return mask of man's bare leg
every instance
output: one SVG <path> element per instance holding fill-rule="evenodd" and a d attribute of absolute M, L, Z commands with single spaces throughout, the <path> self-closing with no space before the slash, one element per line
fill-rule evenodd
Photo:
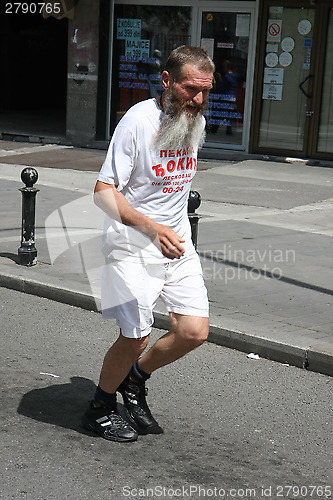
<path fill-rule="evenodd" d="M 141 339 L 126 338 L 121 333 L 119 337 L 109 350 L 105 356 L 101 372 L 99 385 L 96 389 L 95 397 L 94 401 L 91 401 L 88 408 L 82 418 L 82 422 L 85 428 L 98 434 L 108 440 L 120 442 L 130 442 L 135 441 L 138 437 L 138 432 L 130 426 L 126 420 L 119 414 L 116 401 L 116 390 L 130 370 L 132 365 L 142 352 L 147 345 L 148 337 Z"/>
<path fill-rule="evenodd" d="M 161 428 L 152 415 L 146 401 L 146 397 L 145 382 L 153 371 L 178 359 L 204 342 L 208 334 L 208 318 L 188 316 L 171 313 L 171 331 L 166 334 L 157 341 L 151 349 L 140 358 L 118 389 L 121 393 L 130 419 L 130 422 L 138 427 L 140 433 L 158 433 L 163 432 Z"/>
<path fill-rule="evenodd" d="M 132 366 L 147 346 L 149 340 L 148 336 L 141 339 L 134 339 L 125 337 L 120 333 L 119 337 L 106 354 L 102 367 L 100 376 L 99 385 L 102 390 L 108 393 L 115 393 L 120 384 L 128 374 Z"/>
<path fill-rule="evenodd" d="M 157 341 L 139 360 L 139 366 L 145 373 L 150 374 L 157 369 L 175 361 L 202 344 L 207 339 L 209 327 L 209 322 L 208 318 L 170 313 L 171 326 L 171 330 Z"/>

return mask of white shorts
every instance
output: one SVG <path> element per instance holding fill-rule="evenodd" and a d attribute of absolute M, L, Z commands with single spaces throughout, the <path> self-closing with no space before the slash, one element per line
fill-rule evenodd
<path fill-rule="evenodd" d="M 207 292 L 203 278 L 201 264 L 197 253 L 175 259 L 167 263 L 145 264 L 140 262 L 116 261 L 108 261 L 104 266 L 102 278 L 102 312 L 104 318 L 116 318 L 117 324 L 121 329 L 124 336 L 131 338 L 142 338 L 150 333 L 154 321 L 153 312 L 158 297 L 162 298 L 169 312 L 193 316 L 208 317 L 209 310 Z"/>

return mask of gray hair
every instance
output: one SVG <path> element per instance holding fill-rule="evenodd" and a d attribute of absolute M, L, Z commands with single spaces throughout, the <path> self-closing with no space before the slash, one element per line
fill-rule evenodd
<path fill-rule="evenodd" d="M 183 45 L 173 50 L 170 54 L 166 62 L 164 70 L 170 74 L 174 81 L 179 81 L 182 75 L 182 71 L 184 66 L 189 63 L 197 66 L 201 70 L 208 72 L 215 72 L 215 65 L 214 63 L 205 50 L 200 47 Z"/>

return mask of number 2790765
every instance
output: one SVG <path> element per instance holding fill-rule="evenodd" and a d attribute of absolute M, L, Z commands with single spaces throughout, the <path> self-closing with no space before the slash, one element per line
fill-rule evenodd
<path fill-rule="evenodd" d="M 61 12 L 61 8 L 60 3 L 50 3 L 40 2 L 36 3 L 34 2 L 30 3 L 24 2 L 7 2 L 5 5 L 5 14 L 16 14 L 20 13 L 25 14 L 29 14 L 42 13 L 44 10 L 48 14 L 58 14 Z"/>

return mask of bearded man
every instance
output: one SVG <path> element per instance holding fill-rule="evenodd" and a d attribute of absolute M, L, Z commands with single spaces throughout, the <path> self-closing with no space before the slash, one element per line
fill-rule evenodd
<path fill-rule="evenodd" d="M 145 383 L 154 371 L 180 358 L 203 343 L 208 336 L 208 300 L 199 259 L 191 240 L 191 231 L 187 213 L 187 204 L 191 181 L 196 171 L 197 151 L 204 141 L 205 119 L 203 115 L 212 85 L 214 64 L 205 51 L 199 47 L 181 46 L 171 52 L 162 75 L 163 94 L 159 98 L 146 100 L 135 105 L 125 114 L 115 130 L 95 188 L 95 203 L 106 212 L 103 251 L 106 259 L 102 280 L 102 309 L 104 318 L 116 318 L 121 333 L 105 356 L 95 396 L 83 417 L 83 425 L 108 440 L 123 442 L 137 440 L 138 434 L 161 433 L 162 429 L 152 415 L 147 403 Z M 153 309 L 159 296 L 163 299 L 170 316 L 171 329 L 145 353 L 153 323 Z M 116 392 L 122 395 L 126 412 L 126 421 L 117 411 Z"/>

